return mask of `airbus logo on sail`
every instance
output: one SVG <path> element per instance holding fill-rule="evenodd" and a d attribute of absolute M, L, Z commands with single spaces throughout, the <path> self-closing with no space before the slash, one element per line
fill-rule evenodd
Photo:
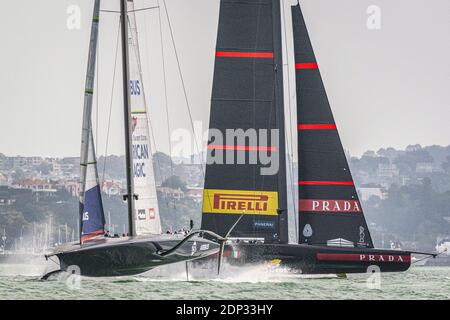
<path fill-rule="evenodd" d="M 299 208 L 301 212 L 339 212 L 358 213 L 362 213 L 361 207 L 358 200 L 330 200 L 308 199 L 300 199 L 299 204 Z"/>

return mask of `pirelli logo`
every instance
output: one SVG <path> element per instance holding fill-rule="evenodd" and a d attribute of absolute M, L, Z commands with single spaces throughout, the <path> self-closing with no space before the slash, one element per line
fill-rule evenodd
<path fill-rule="evenodd" d="M 278 199 L 278 192 L 262 191 L 227 190 L 205 189 L 203 193 L 203 213 L 235 214 L 269 215 L 277 215 Z"/>

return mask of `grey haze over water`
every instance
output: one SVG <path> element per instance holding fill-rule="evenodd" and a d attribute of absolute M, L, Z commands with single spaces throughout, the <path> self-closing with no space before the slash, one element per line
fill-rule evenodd
<path fill-rule="evenodd" d="M 324 80 L 345 148 L 356 155 L 370 149 L 391 146 L 402 149 L 410 143 L 450 145 L 450 92 L 449 88 L 450 74 L 450 0 L 421 1 L 417 0 L 301 0 L 302 6 Z M 10 155 L 78 156 L 84 84 L 93 0 L 17 0 L 3 3 L 0 20 L 2 47 L 0 54 L 0 152 Z M 203 130 L 207 129 L 212 81 L 219 0 L 166 0 L 194 121 L 204 121 Z M 166 152 L 168 148 L 162 70 L 158 10 L 137 12 L 141 43 L 145 85 L 159 149 Z M 99 55 L 99 155 L 105 152 L 106 127 L 111 93 L 115 45 L 119 15 L 112 13 L 102 13 L 101 20 Z M 171 129 L 182 128 L 191 129 L 164 11 L 162 11 L 163 37 L 166 60 Z M 121 73 L 117 72 L 114 93 L 111 141 L 109 153 L 122 154 L 123 146 L 121 119 Z M 369 30 L 366 26 L 368 5 L 378 5 L 381 9 L 381 30 Z M 81 29 L 69 30 L 66 25 L 68 16 L 67 7 L 77 4 L 81 10 Z M 103 9 L 117 10 L 119 1 L 103 0 Z M 136 0 L 136 9 L 154 5 L 155 0 Z"/>

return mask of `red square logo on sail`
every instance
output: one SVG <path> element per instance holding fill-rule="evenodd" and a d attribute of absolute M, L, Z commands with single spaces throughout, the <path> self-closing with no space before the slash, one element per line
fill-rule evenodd
<path fill-rule="evenodd" d="M 155 210 L 154 208 L 150 208 L 149 211 L 149 218 L 151 219 L 155 219 L 156 217 Z"/>
<path fill-rule="evenodd" d="M 134 132 L 136 128 L 138 120 L 138 118 L 136 117 L 132 117 L 131 122 L 132 128 L 132 132 Z"/>

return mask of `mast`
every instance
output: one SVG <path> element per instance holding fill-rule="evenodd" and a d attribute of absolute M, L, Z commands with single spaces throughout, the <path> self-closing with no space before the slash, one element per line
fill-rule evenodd
<path fill-rule="evenodd" d="M 287 196 L 286 173 L 285 139 L 285 130 L 284 99 L 283 76 L 282 45 L 281 14 L 281 7 L 280 0 L 272 0 L 273 28 L 274 61 L 275 74 L 275 98 L 276 110 L 277 126 L 279 130 L 279 167 L 278 182 L 279 188 L 278 203 L 279 225 L 279 241 L 282 243 L 288 243 Z"/>
<path fill-rule="evenodd" d="M 129 63 L 128 40 L 128 25 L 127 4 L 127 0 L 121 0 L 120 10 L 121 12 L 121 31 L 122 53 L 123 84 L 124 114 L 125 142 L 126 167 L 127 187 L 127 194 L 123 197 L 127 201 L 128 211 L 129 235 L 131 236 L 135 235 L 134 214 L 134 195 L 133 176 L 132 143 L 131 118 L 130 95 Z"/>

